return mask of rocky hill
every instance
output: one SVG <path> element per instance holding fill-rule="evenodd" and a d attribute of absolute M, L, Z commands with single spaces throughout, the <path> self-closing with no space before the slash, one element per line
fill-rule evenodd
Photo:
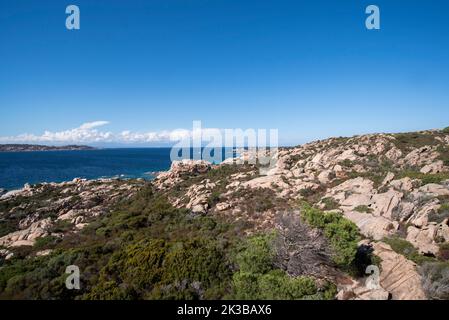
<path fill-rule="evenodd" d="M 376 134 L 322 140 L 291 148 L 282 148 L 277 155 L 277 167 L 262 176 L 258 165 L 248 165 L 244 160 L 254 156 L 248 151 L 238 158 L 215 166 L 203 161 L 174 162 L 170 170 L 160 174 L 153 182 L 108 180 L 83 181 L 32 186 L 0 196 L 0 298 L 165 299 L 179 298 L 220 299 L 224 298 L 263 299 L 449 299 L 449 140 L 449 129 L 398 134 Z M 84 275 L 81 291 L 64 290 L 64 269 L 69 263 L 79 266 Z M 367 268 L 375 274 L 368 277 Z"/>

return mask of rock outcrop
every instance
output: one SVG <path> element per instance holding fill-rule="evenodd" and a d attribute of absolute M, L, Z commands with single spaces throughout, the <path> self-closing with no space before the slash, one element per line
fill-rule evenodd
<path fill-rule="evenodd" d="M 276 264 L 293 276 L 308 274 L 318 279 L 335 281 L 339 288 L 338 299 L 382 300 L 389 299 L 402 299 L 419 300 L 428 298 L 422 284 L 421 267 L 414 262 L 403 252 L 386 244 L 391 237 L 409 245 L 417 256 L 435 261 L 448 259 L 447 249 L 449 242 L 449 133 L 445 131 L 434 130 L 415 133 L 397 134 L 374 134 L 344 138 L 333 138 L 309 143 L 293 148 L 281 148 L 277 153 L 277 165 L 264 171 L 253 161 L 259 154 L 245 149 L 237 159 L 229 159 L 218 165 L 199 160 L 174 161 L 167 172 L 159 173 L 151 183 L 151 191 L 166 197 L 171 204 L 193 219 L 211 215 L 240 226 L 246 234 L 278 230 L 282 244 L 277 244 L 279 259 Z M 69 224 L 68 233 L 76 233 L 109 212 L 113 205 L 132 196 L 147 183 L 138 180 L 123 181 L 107 179 L 90 181 L 75 179 L 74 181 L 58 184 L 27 185 L 21 190 L 9 192 L 0 191 L 0 216 L 3 232 L 0 236 L 0 259 L 12 259 L 15 247 L 35 245 L 37 239 L 50 236 L 63 238 L 66 234 L 53 228 L 59 224 Z M 326 211 L 333 211 L 356 224 L 364 241 L 374 248 L 373 254 L 380 259 L 380 284 L 375 287 L 368 285 L 365 277 L 355 278 L 344 275 L 330 260 L 329 246 L 323 233 L 302 224 L 298 210 L 302 201 Z M 42 257 L 51 253 L 51 249 L 44 249 L 35 254 Z"/>
<path fill-rule="evenodd" d="M 374 252 L 381 260 L 380 285 L 386 290 L 392 294 L 392 298 L 396 300 L 423 300 L 427 298 L 421 284 L 421 278 L 417 271 L 416 264 L 408 260 L 403 256 L 393 251 L 389 245 L 381 242 L 373 243 Z"/>
<path fill-rule="evenodd" d="M 6 211 L 0 211 L 0 218 L 14 217 L 13 222 L 19 217 L 15 226 L 16 231 L 0 236 L 0 246 L 7 247 L 32 246 L 37 239 L 51 235 L 56 236 L 63 236 L 63 234 L 53 234 L 51 228 L 60 221 L 67 221 L 72 231 L 77 232 L 86 226 L 88 222 L 108 212 L 110 207 L 118 201 L 134 195 L 145 182 L 139 181 L 123 181 L 112 179 L 102 179 L 96 180 L 74 179 L 73 181 L 61 183 L 46 183 L 34 186 L 26 185 L 23 189 L 7 193 L 0 197 L 0 209 L 3 204 L 14 203 L 20 200 L 21 204 Z"/>

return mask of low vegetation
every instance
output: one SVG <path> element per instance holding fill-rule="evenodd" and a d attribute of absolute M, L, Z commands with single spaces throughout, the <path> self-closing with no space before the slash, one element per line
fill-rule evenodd
<path fill-rule="evenodd" d="M 437 260 L 434 258 L 421 255 L 418 251 L 411 243 L 406 240 L 396 236 L 394 237 L 383 238 L 383 242 L 387 243 L 391 247 L 393 251 L 402 255 L 408 259 L 420 265 L 426 262 L 433 261 Z"/>
<path fill-rule="evenodd" d="M 429 221 L 438 223 L 442 223 L 445 219 L 449 218 L 449 203 L 443 203 L 437 211 L 429 213 L 428 217 Z"/>
<path fill-rule="evenodd" d="M 414 148 L 418 148 L 426 146 L 430 146 L 434 145 L 438 143 L 433 134 L 425 132 L 411 132 L 407 133 L 394 134 L 395 138 L 394 143 L 399 150 L 405 150 L 407 151 Z"/>
<path fill-rule="evenodd" d="M 301 276 L 297 277 L 290 277 L 282 270 L 274 267 L 273 262 L 276 253 L 273 246 L 274 234 L 264 235 L 254 236 L 248 239 L 241 247 L 235 259 L 239 269 L 233 276 L 233 281 L 235 289 L 235 297 L 238 299 L 287 300 L 296 299 L 333 299 L 336 293 L 336 289 L 334 285 L 328 283 L 319 289 L 316 282 L 312 277 Z"/>
<path fill-rule="evenodd" d="M 149 186 L 131 199 L 123 201 L 110 213 L 92 222 L 78 234 L 68 234 L 61 240 L 50 236 L 39 239 L 34 246 L 22 254 L 17 251 L 12 259 L 0 262 L 0 299 L 230 299 L 234 298 L 249 299 L 332 299 L 335 295 L 335 286 L 328 284 L 319 286 L 313 277 L 291 277 L 285 271 L 274 266 L 275 253 L 272 243 L 275 235 L 256 236 L 245 240 L 244 229 L 236 223 L 232 226 L 209 216 L 190 215 L 188 210 L 175 208 Z M 69 265 L 79 266 L 81 274 L 81 290 L 66 290 L 65 285 L 65 268 Z M 30 253 L 47 248 L 53 248 L 51 255 L 38 257 Z M 267 206 L 262 201 L 260 206 Z"/>
<path fill-rule="evenodd" d="M 365 205 L 360 205 L 356 207 L 355 206 L 354 211 L 356 211 L 362 213 L 372 213 L 373 211 L 373 209 Z"/>
<path fill-rule="evenodd" d="M 321 201 L 324 206 L 323 209 L 326 210 L 332 210 L 340 208 L 338 202 L 334 199 L 330 197 L 325 197 L 327 198 L 323 198 Z"/>
<path fill-rule="evenodd" d="M 441 300 L 445 300 L 449 299 L 449 262 L 432 262 L 426 263 L 420 268 L 420 273 L 422 277 L 422 282 L 423 288 L 430 299 Z"/>
<path fill-rule="evenodd" d="M 311 226 L 323 230 L 324 234 L 329 241 L 334 251 L 334 262 L 338 265 L 344 268 L 349 268 L 353 263 L 357 252 L 358 242 L 360 239 L 357 226 L 352 222 L 344 218 L 341 214 L 334 212 L 324 212 L 306 203 L 302 205 L 302 215 L 306 222 Z"/>
<path fill-rule="evenodd" d="M 449 179 L 449 173 L 447 172 L 440 173 L 434 174 L 425 174 L 418 171 L 405 171 L 401 173 L 401 178 L 408 177 L 412 179 L 417 179 L 421 180 L 422 185 L 431 184 L 431 183 L 438 184 L 445 180 Z"/>

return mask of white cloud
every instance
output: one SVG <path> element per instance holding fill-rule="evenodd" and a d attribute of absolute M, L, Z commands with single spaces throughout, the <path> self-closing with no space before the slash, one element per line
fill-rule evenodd
<path fill-rule="evenodd" d="M 80 126 L 80 129 L 88 130 L 91 129 L 109 124 L 109 122 L 107 121 L 96 121 L 92 122 L 86 123 Z"/>
<path fill-rule="evenodd" d="M 18 142 L 26 143 L 62 143 L 95 142 L 107 141 L 113 139 L 113 134 L 110 132 L 105 132 L 95 129 L 110 123 L 106 121 L 96 121 L 92 122 L 86 123 L 77 128 L 57 132 L 45 131 L 42 135 L 28 134 L 23 134 L 16 136 L 0 137 L 0 142 L 9 143 L 20 143 Z"/>
<path fill-rule="evenodd" d="M 107 131 L 100 130 L 100 128 L 109 124 L 109 121 L 95 121 L 82 124 L 82 125 L 76 128 L 57 132 L 47 131 L 40 135 L 30 134 L 27 133 L 15 136 L 8 136 L 0 137 L 0 143 L 44 143 L 48 144 L 53 143 L 59 144 L 60 143 L 70 144 L 81 143 L 163 143 L 179 141 L 187 138 L 196 137 L 198 134 L 197 129 L 192 130 L 178 129 L 170 131 L 150 132 L 146 132 L 140 133 L 127 130 L 117 134 Z M 215 129 L 202 128 L 203 135 L 212 130 L 219 130 Z"/>

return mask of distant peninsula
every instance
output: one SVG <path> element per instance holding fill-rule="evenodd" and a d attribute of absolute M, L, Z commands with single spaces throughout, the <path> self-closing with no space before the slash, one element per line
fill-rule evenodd
<path fill-rule="evenodd" d="M 21 152 L 44 151 L 58 151 L 81 150 L 95 150 L 96 148 L 88 146 L 82 145 L 77 145 L 55 146 L 38 145 L 28 144 L 0 144 L 0 152 Z"/>

